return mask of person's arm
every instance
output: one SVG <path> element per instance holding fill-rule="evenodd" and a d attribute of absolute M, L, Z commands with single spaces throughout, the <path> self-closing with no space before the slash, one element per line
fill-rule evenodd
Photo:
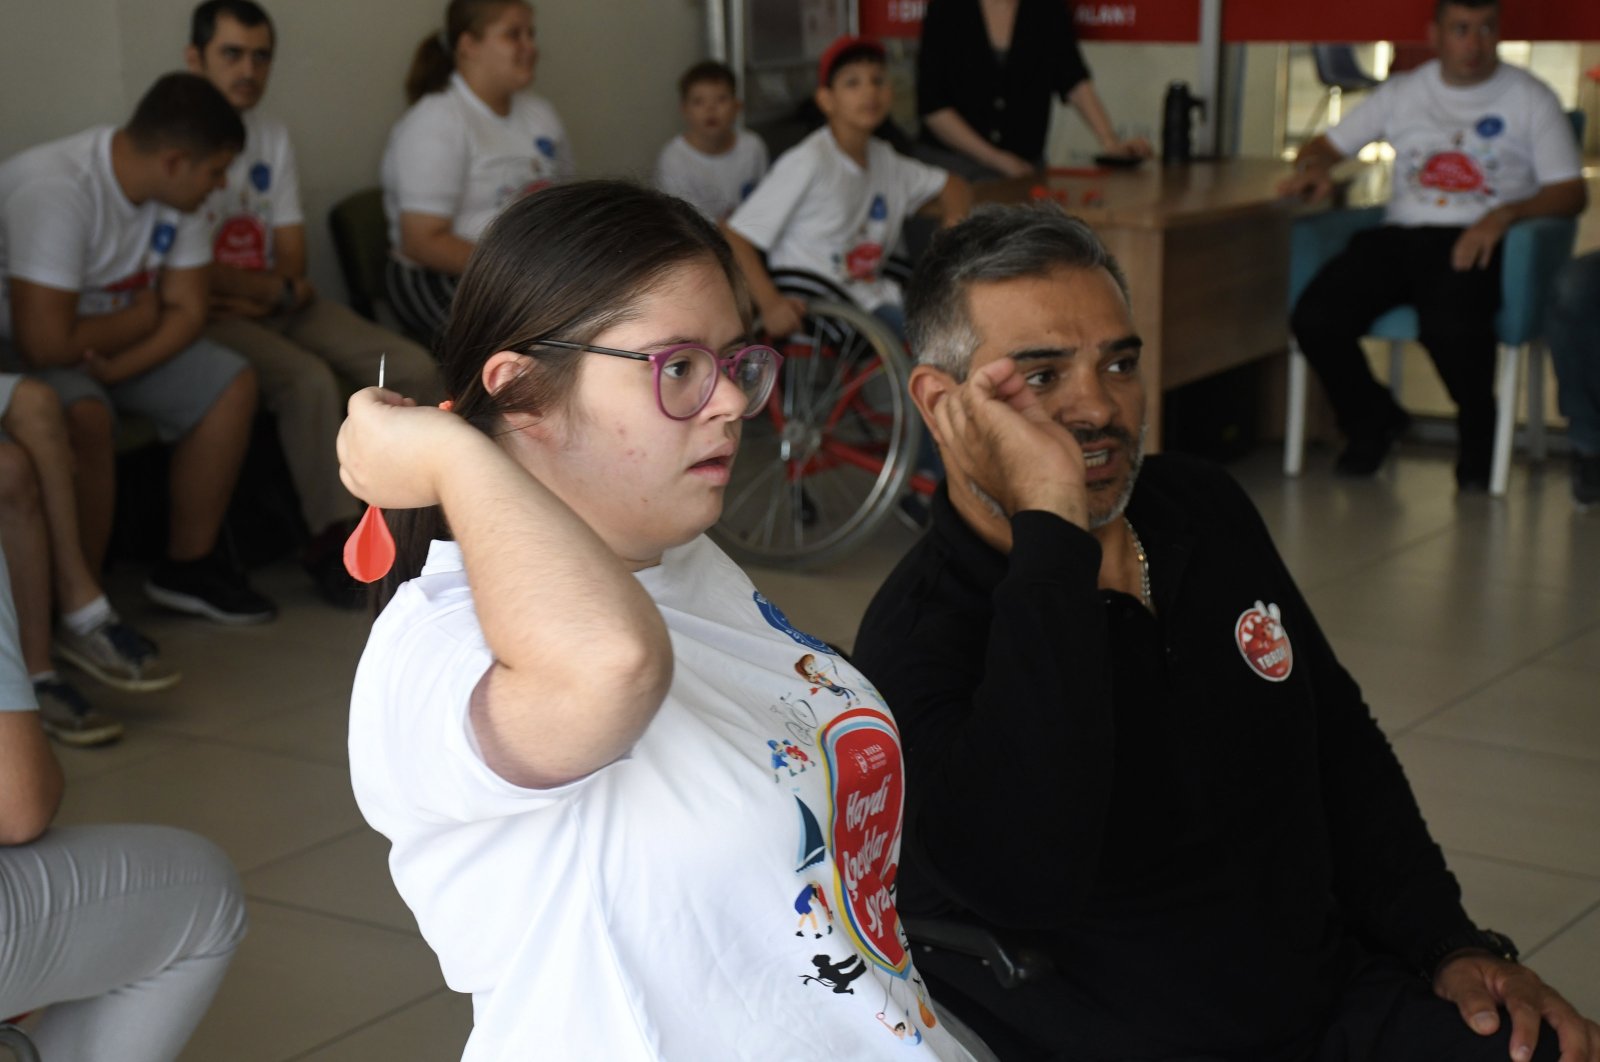
<path fill-rule="evenodd" d="M 786 336 L 798 328 L 806 311 L 805 302 L 801 299 L 783 294 L 776 286 L 762 261 L 760 253 L 752 243 L 724 221 L 721 228 L 731 247 L 736 261 L 757 307 L 763 329 L 774 338 Z"/>
<path fill-rule="evenodd" d="M 37 711 L 0 711 L 0 845 L 23 844 L 35 839 L 49 826 L 59 805 L 64 785 L 62 772 L 39 723 Z"/>
<path fill-rule="evenodd" d="M 400 251 L 407 259 L 421 266 L 447 275 L 458 276 L 463 272 L 474 248 L 474 244 L 453 234 L 451 218 L 403 211 L 400 217 Z"/>
<path fill-rule="evenodd" d="M 474 690 L 469 718 L 485 763 L 506 781 L 528 788 L 548 788 L 581 778 L 627 754 L 658 710 L 672 680 L 672 647 L 658 609 L 636 579 L 598 536 L 569 508 L 489 438 L 454 415 L 433 408 L 408 405 L 397 394 L 368 387 L 352 396 L 337 444 L 343 482 L 360 499 L 389 509 L 441 505 L 464 557 L 479 623 L 495 661 Z"/>
<path fill-rule="evenodd" d="M 123 350 L 149 337 L 159 325 L 162 313 L 161 296 L 153 286 L 138 292 L 125 308 L 109 314 L 78 316 L 79 293 L 34 283 L 12 276 L 8 280 L 14 344 L 29 367 L 37 369 L 78 365 L 88 352 L 113 352 Z"/>
<path fill-rule="evenodd" d="M 1154 154 L 1148 141 L 1141 137 L 1135 137 L 1124 140 L 1118 136 L 1106 110 L 1095 89 L 1092 81 L 1086 78 L 1075 85 L 1068 93 L 1068 101 L 1081 115 L 1107 154 L 1144 158 Z"/>
<path fill-rule="evenodd" d="M 1535 195 L 1519 202 L 1503 204 L 1491 210 L 1461 234 L 1452 251 L 1452 267 L 1458 271 L 1487 267 L 1495 250 L 1509 228 L 1518 221 L 1538 217 L 1571 217 L 1582 213 L 1587 205 L 1587 188 L 1582 177 L 1543 186 Z"/>
<path fill-rule="evenodd" d="M 315 298 L 315 290 L 306 277 L 306 258 L 304 228 L 299 224 L 276 227 L 273 232 L 274 268 L 257 270 L 243 269 L 216 262 L 212 264 L 211 289 L 213 305 L 224 310 L 231 309 L 252 316 L 262 316 L 301 309 Z"/>
<path fill-rule="evenodd" d="M 168 360 L 192 344 L 201 335 L 207 318 L 209 297 L 209 265 L 190 268 L 163 270 L 158 288 L 161 301 L 160 318 L 155 329 L 139 341 L 115 351 L 89 348 L 88 370 L 102 384 L 111 385 L 145 372 Z"/>
<path fill-rule="evenodd" d="M 951 106 L 922 116 L 923 125 L 948 147 L 1008 177 L 1028 176 L 1038 172 L 1032 162 L 994 145 L 977 133 L 965 119 Z"/>
<path fill-rule="evenodd" d="M 934 200 L 940 215 L 942 227 L 948 228 L 959 223 L 970 213 L 973 201 L 972 186 L 963 178 L 954 174 L 950 174 Z"/>
<path fill-rule="evenodd" d="M 1332 168 L 1346 156 L 1325 135 L 1319 135 L 1301 147 L 1296 156 L 1293 172 L 1281 180 L 1276 188 L 1279 195 L 1297 197 L 1309 203 L 1319 202 L 1331 194 L 1333 186 L 1331 175 Z"/>

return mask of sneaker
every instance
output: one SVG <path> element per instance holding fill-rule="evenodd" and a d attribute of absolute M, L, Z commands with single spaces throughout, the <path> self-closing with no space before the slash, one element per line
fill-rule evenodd
<path fill-rule="evenodd" d="M 1574 453 L 1572 457 L 1572 494 L 1575 505 L 1581 512 L 1600 504 L 1600 454 L 1590 454 Z"/>
<path fill-rule="evenodd" d="M 275 619 L 278 610 L 273 602 L 251 588 L 244 576 L 214 557 L 208 557 L 197 561 L 183 562 L 164 561 L 156 567 L 144 587 L 146 595 L 157 604 L 170 609 L 229 625 L 259 624 Z"/>
<path fill-rule="evenodd" d="M 320 596 L 327 603 L 341 609 L 356 610 L 363 608 L 369 602 L 370 592 L 368 587 L 354 579 L 345 568 L 342 552 L 335 554 L 327 554 L 316 560 L 303 562 L 303 567 L 316 585 Z"/>
<path fill-rule="evenodd" d="M 180 681 L 181 673 L 159 658 L 156 645 L 130 626 L 118 620 L 109 620 L 84 636 L 63 625 L 57 631 L 53 648 L 57 656 L 106 685 L 133 692 L 149 692 L 168 688 Z"/>
<path fill-rule="evenodd" d="M 76 747 L 91 747 L 116 742 L 123 734 L 123 724 L 91 706 L 79 691 L 61 679 L 48 679 L 34 684 L 34 691 L 39 704 L 40 723 L 47 734 L 64 744 Z"/>
<path fill-rule="evenodd" d="M 1346 447 L 1336 460 L 1334 472 L 1340 476 L 1365 477 L 1375 475 L 1397 440 L 1406 432 L 1411 422 L 1411 416 L 1397 406 L 1393 406 L 1378 424 L 1353 431 L 1349 436 Z"/>

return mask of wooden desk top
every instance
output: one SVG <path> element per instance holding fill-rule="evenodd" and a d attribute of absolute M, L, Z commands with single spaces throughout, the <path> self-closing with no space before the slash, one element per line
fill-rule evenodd
<path fill-rule="evenodd" d="M 1056 170 L 1044 181 L 1027 177 L 979 183 L 973 186 L 977 202 L 1020 202 L 1039 197 L 1041 187 L 1071 212 L 1097 227 L 1111 226 L 1148 229 L 1173 228 L 1277 210 L 1292 213 L 1300 210 L 1300 203 L 1278 196 L 1275 185 L 1289 172 L 1289 164 L 1277 159 L 1230 159 L 1167 167 L 1152 159 L 1136 169 L 1071 172 Z"/>

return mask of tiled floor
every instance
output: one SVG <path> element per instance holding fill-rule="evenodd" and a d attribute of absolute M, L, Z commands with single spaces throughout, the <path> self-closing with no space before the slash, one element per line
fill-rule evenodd
<path fill-rule="evenodd" d="M 1515 937 L 1533 965 L 1592 1016 L 1600 1016 L 1600 514 L 1574 515 L 1560 461 L 1541 473 L 1516 468 L 1509 499 L 1456 498 L 1447 456 L 1418 448 L 1372 482 L 1350 483 L 1327 476 L 1328 454 L 1311 454 L 1306 477 L 1285 481 L 1267 449 L 1232 469 L 1255 497 L 1330 637 L 1393 739 L 1437 838 L 1445 846 L 1476 918 Z M 258 577 L 285 607 L 279 623 L 257 629 L 223 630 L 141 612 L 119 578 L 120 599 L 186 671 L 185 682 L 169 694 L 140 698 L 95 692 L 129 722 L 128 738 L 112 750 L 61 752 L 71 780 L 61 821 L 161 821 L 194 828 L 224 845 L 243 874 L 254 925 L 214 1006 L 183 1058 L 215 1062 L 447 1059 L 457 1057 L 470 1023 L 470 1003 L 444 989 L 435 960 L 388 880 L 385 843 L 365 827 L 351 799 L 344 761 L 346 695 L 364 636 L 363 620 L 319 606 L 301 575 L 287 565 Z M 755 572 L 756 583 L 802 628 L 848 646 L 864 604 L 911 534 L 895 525 L 867 550 L 825 573 Z"/>

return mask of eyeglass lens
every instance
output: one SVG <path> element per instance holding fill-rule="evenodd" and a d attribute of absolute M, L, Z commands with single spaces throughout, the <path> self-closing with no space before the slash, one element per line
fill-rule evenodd
<path fill-rule="evenodd" d="M 719 371 L 719 361 L 713 353 L 703 348 L 683 347 L 673 352 L 660 365 L 657 379 L 662 408 L 670 417 L 690 418 L 704 408 L 713 393 Z M 759 410 L 770 392 L 776 373 L 776 363 L 770 351 L 757 347 L 740 352 L 730 370 L 730 376 L 747 399 L 744 415 L 748 416 Z"/>

